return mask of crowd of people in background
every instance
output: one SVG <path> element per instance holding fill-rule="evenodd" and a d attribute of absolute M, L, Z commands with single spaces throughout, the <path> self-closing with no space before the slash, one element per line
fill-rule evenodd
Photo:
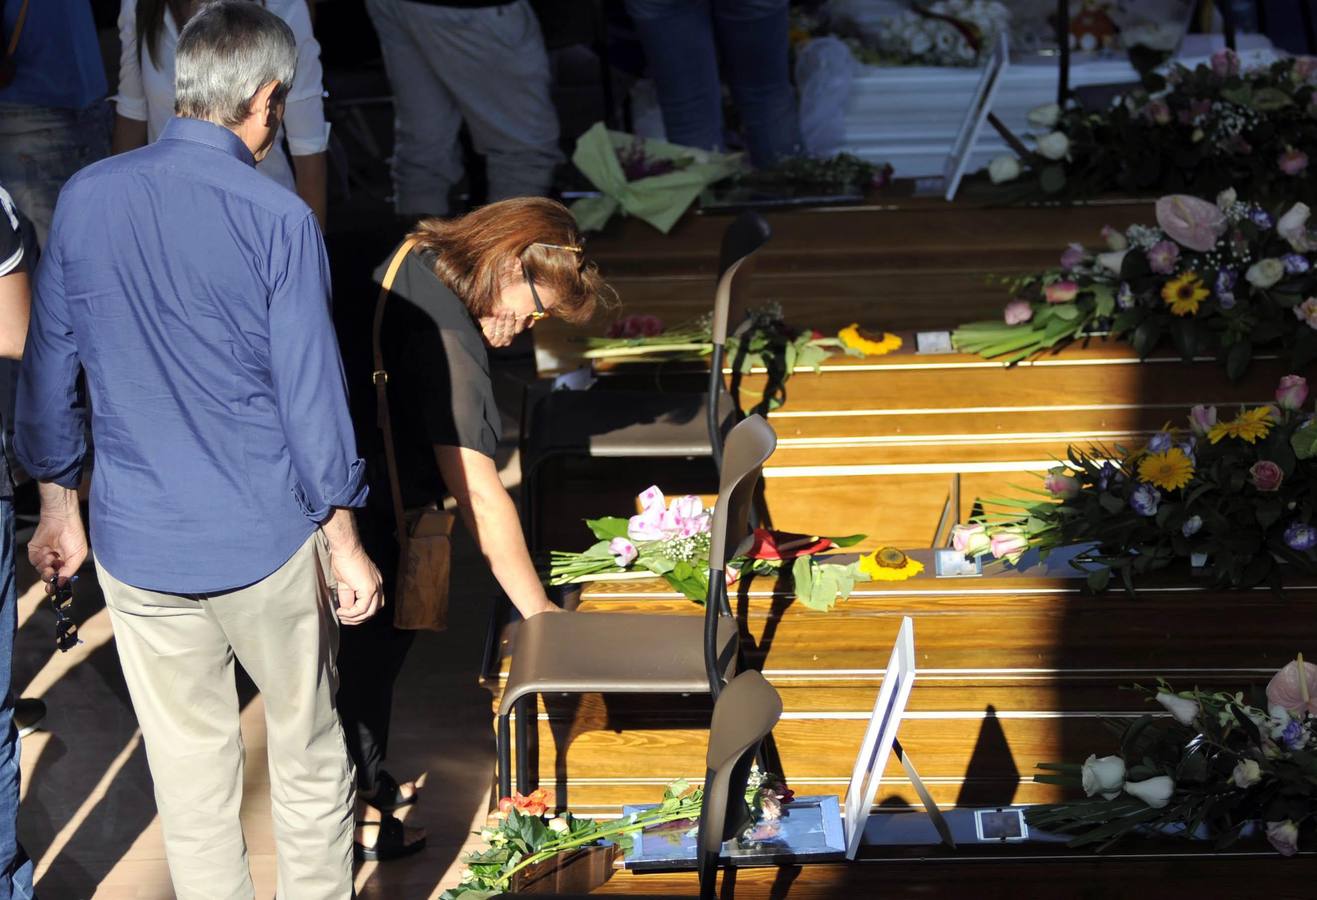
<path fill-rule="evenodd" d="M 417 800 L 417 784 L 397 781 L 384 769 L 393 687 L 411 638 L 376 611 L 395 586 L 398 548 L 374 421 L 349 422 L 322 232 L 330 223 L 327 116 L 313 0 L 3 0 L 0 77 L 0 410 L 7 436 L 0 460 L 0 899 L 33 896 L 32 865 L 16 839 L 20 731 L 34 727 L 42 708 L 16 712 L 10 686 L 17 599 L 12 475 L 38 481 L 42 512 L 27 554 L 50 591 L 62 590 L 90 552 L 82 527 L 84 474 L 92 468 L 90 502 L 96 569 L 147 748 L 177 896 L 252 895 L 238 815 L 242 784 L 233 671 L 235 657 L 266 695 L 281 897 L 349 897 L 351 858 L 395 859 L 423 848 L 425 836 L 393 815 Z M 408 232 L 383 341 L 394 370 L 388 393 L 407 414 L 397 425 L 407 504 L 454 499 L 507 597 L 524 617 L 557 610 L 545 595 L 493 459 L 500 429 L 485 348 L 506 346 L 544 315 L 583 321 L 607 289 L 584 257 L 572 216 L 550 197 L 565 157 L 541 23 L 528 0 L 366 0 L 393 98 L 392 207 Z M 722 81 L 729 85 L 751 160 L 759 166 L 798 152 L 800 137 L 788 69 L 786 0 L 624 0 L 653 75 L 670 141 L 725 150 Z M 467 214 L 451 202 L 464 175 L 463 126 L 486 171 L 485 207 Z M 117 14 L 118 54 L 102 27 Z"/>

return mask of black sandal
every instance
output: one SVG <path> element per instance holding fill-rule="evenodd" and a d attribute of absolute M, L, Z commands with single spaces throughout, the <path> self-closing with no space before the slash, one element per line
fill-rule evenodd
<path fill-rule="evenodd" d="M 412 797 L 405 797 L 402 793 L 401 788 L 394 778 L 386 771 L 381 770 L 377 775 L 375 789 L 369 797 L 358 793 L 362 800 L 382 813 L 390 813 L 417 803 L 418 793 L 413 793 Z"/>
<path fill-rule="evenodd" d="M 373 846 L 368 847 L 354 840 L 354 855 L 358 861 L 386 862 L 412 856 L 425 848 L 427 841 L 424 836 L 411 844 L 405 843 L 406 833 L 402 821 L 392 815 L 385 815 L 379 822 L 358 821 L 357 827 L 378 826 L 377 838 Z"/>

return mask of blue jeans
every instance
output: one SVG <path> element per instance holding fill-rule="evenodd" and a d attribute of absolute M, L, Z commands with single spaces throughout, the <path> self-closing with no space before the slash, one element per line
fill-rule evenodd
<path fill-rule="evenodd" d="M 109 147 L 109 104 L 102 101 L 80 111 L 0 102 L 0 182 L 11 195 L 15 203 L 33 222 L 40 243 L 44 246 L 48 235 L 58 194 L 64 183 L 83 167 L 108 155 Z"/>
<path fill-rule="evenodd" d="M 0 499 L 0 736 L 0 813 L 0 900 L 30 900 L 33 896 L 33 865 L 17 840 L 17 821 L 20 787 L 20 743 L 16 728 L 12 720 L 13 704 L 11 685 L 13 646 L 17 622 L 17 598 L 15 568 L 14 517 L 12 499 Z"/>
<path fill-rule="evenodd" d="M 782 157 L 800 154 L 801 144 L 796 102 L 789 76 L 787 0 L 626 0 L 625 4 L 644 47 L 657 90 L 667 138 L 673 143 L 712 150 L 725 150 L 719 57 L 742 123 L 742 135 L 754 166 L 769 166 Z"/>

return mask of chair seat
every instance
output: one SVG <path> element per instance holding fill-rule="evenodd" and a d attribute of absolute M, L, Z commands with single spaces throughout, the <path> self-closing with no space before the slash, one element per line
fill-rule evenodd
<path fill-rule="evenodd" d="M 594 390 L 590 391 L 559 391 L 548 394 L 536 405 L 527 437 L 527 457 L 532 460 L 563 453 L 596 457 L 699 457 L 712 455 L 707 420 L 707 394 Z M 730 397 L 723 397 L 720 421 L 726 423 L 732 415 Z"/>
<path fill-rule="evenodd" d="M 707 693 L 710 689 L 703 656 L 703 616 L 589 613 L 539 614 L 519 624 L 515 639 L 513 662 L 500 704 L 500 716 L 508 713 L 517 699 L 531 693 Z M 720 619 L 718 639 L 719 659 L 725 661 L 724 672 L 728 679 L 735 673 L 738 631 L 734 620 L 725 616 Z"/>

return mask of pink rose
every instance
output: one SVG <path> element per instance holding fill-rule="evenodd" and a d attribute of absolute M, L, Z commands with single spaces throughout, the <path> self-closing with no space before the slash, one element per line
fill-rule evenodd
<path fill-rule="evenodd" d="M 1163 125 L 1169 123 L 1172 117 L 1171 111 L 1168 105 L 1162 100 L 1158 99 L 1150 102 L 1145 106 L 1143 111 L 1145 116 L 1151 121 L 1156 124 Z"/>
<path fill-rule="evenodd" d="M 1081 488 L 1080 482 L 1064 467 L 1053 467 L 1044 481 L 1044 488 L 1057 497 L 1064 499 L 1069 499 L 1078 495 Z"/>
<path fill-rule="evenodd" d="M 1017 299 L 1007 304 L 1004 310 L 1004 322 L 1009 325 L 1017 325 L 1030 321 L 1033 316 L 1032 306 L 1027 300 Z"/>
<path fill-rule="evenodd" d="M 1276 463 L 1269 460 L 1260 460 L 1249 469 L 1249 480 L 1259 492 L 1273 492 L 1279 490 L 1284 478 L 1282 470 Z"/>
<path fill-rule="evenodd" d="M 1307 712 L 1317 716 L 1317 665 L 1305 661 L 1302 665 L 1302 674 L 1297 660 L 1293 660 L 1280 669 L 1273 677 L 1266 688 L 1266 694 L 1269 706 L 1280 706 L 1297 715 Z M 1306 680 L 1306 701 L 1304 687 L 1300 680 Z"/>
<path fill-rule="evenodd" d="M 971 524 L 958 524 L 953 526 L 951 535 L 953 548 L 958 552 L 977 555 L 989 549 L 990 543 L 985 526 L 979 522 Z"/>
<path fill-rule="evenodd" d="M 1295 176 L 1306 170 L 1309 161 L 1307 154 L 1298 149 L 1290 148 L 1278 158 L 1278 166 L 1283 173 L 1290 176 Z"/>
<path fill-rule="evenodd" d="M 1214 73 L 1223 78 L 1239 74 L 1240 70 L 1240 63 L 1238 55 L 1234 51 L 1227 48 L 1223 48 L 1214 53 L 1211 58 L 1211 67 Z"/>
<path fill-rule="evenodd" d="M 1101 235 L 1111 251 L 1119 251 L 1126 250 L 1129 245 L 1128 239 L 1124 233 L 1117 229 L 1109 225 L 1104 225 L 1101 230 Z"/>
<path fill-rule="evenodd" d="M 1309 297 L 1301 304 L 1294 309 L 1296 317 L 1313 329 L 1317 329 L 1317 297 Z"/>
<path fill-rule="evenodd" d="M 994 557 L 1014 561 L 1030 546 L 1026 537 L 1017 531 L 1002 530 L 992 534 L 990 542 L 990 551 Z"/>
<path fill-rule="evenodd" d="M 1217 423 L 1218 415 L 1215 406 L 1197 405 L 1190 410 L 1190 425 L 1193 432 L 1200 437 L 1205 436 Z"/>
<path fill-rule="evenodd" d="M 1083 247 L 1079 244 L 1075 243 L 1071 243 L 1062 254 L 1060 258 L 1060 264 L 1063 269 L 1068 270 L 1072 269 L 1081 264 L 1087 255 Z"/>
<path fill-rule="evenodd" d="M 1061 281 L 1045 286 L 1044 293 L 1046 302 L 1053 304 L 1065 303 L 1074 301 L 1077 296 L 1079 289 L 1078 285 L 1073 281 Z"/>
<path fill-rule="evenodd" d="M 1279 406 L 1283 409 L 1294 411 L 1300 409 L 1308 396 L 1309 390 L 1306 378 L 1292 374 L 1284 376 L 1280 381 L 1276 393 L 1276 399 Z"/>
<path fill-rule="evenodd" d="M 1218 240 L 1228 227 L 1226 216 L 1216 204 L 1188 195 L 1170 195 L 1160 198 L 1155 205 L 1157 222 L 1167 235 L 1184 247 L 1200 252 L 1208 252 L 1214 248 Z"/>

